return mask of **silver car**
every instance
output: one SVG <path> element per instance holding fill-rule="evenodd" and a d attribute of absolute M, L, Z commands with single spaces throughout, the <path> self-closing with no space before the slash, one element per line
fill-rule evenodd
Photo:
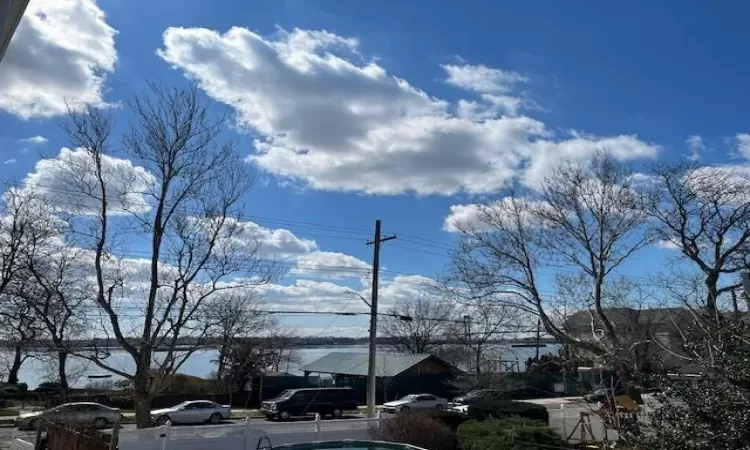
<path fill-rule="evenodd" d="M 430 394 L 410 394 L 398 400 L 388 402 L 383 404 L 382 409 L 386 412 L 408 412 L 412 410 L 432 410 L 441 411 L 445 409 L 447 405 L 447 400 Z"/>
<path fill-rule="evenodd" d="M 97 403 L 85 402 L 67 403 L 44 411 L 22 414 L 16 419 L 15 426 L 20 429 L 35 429 L 42 420 L 59 421 L 71 424 L 92 426 L 96 428 L 105 428 L 109 425 L 121 420 L 122 416 L 119 409 L 109 407 Z"/>
<path fill-rule="evenodd" d="M 201 423 L 205 422 L 217 424 L 223 420 L 230 420 L 231 412 L 230 406 L 226 405 L 222 405 L 209 401 L 187 401 L 170 408 L 160 409 L 151 411 L 151 419 L 153 423 L 160 426 L 166 424 L 168 421 L 172 423 Z"/>

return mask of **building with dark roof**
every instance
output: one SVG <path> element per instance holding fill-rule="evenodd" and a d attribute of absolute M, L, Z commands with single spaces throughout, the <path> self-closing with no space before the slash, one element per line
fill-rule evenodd
<path fill-rule="evenodd" d="M 452 394 L 448 390 L 447 381 L 460 372 L 456 367 L 431 354 L 413 354 L 391 353 L 382 352 L 377 354 L 376 367 L 376 375 L 378 382 L 378 393 L 379 401 L 394 399 L 412 393 L 430 393 L 442 396 L 446 396 Z M 313 374 L 326 374 L 331 376 L 335 386 L 346 386 L 356 388 L 364 397 L 369 360 L 368 353 L 333 352 L 300 368 L 307 377 Z"/>
<path fill-rule="evenodd" d="M 695 320 L 695 312 L 685 308 L 650 308 L 646 309 L 624 308 L 604 308 L 604 315 L 612 324 L 623 348 L 640 368 L 650 366 L 654 368 L 659 366 L 676 367 L 683 365 L 687 359 L 681 358 L 683 336 L 689 332 Z M 565 328 L 571 337 L 582 341 L 601 342 L 606 333 L 601 319 L 594 311 L 582 310 L 570 316 L 565 323 Z M 572 350 L 580 356 L 592 356 L 574 346 Z"/>

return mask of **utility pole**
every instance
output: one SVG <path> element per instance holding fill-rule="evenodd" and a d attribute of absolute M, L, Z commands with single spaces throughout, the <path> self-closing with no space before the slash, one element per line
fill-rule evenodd
<path fill-rule="evenodd" d="M 378 309 L 377 311 L 380 251 L 381 243 L 389 240 L 396 239 L 395 235 L 387 237 L 381 237 L 381 220 L 376 220 L 374 240 L 367 243 L 367 245 L 374 245 L 371 294 L 370 311 L 369 357 L 368 366 L 367 391 L 367 416 L 371 418 L 375 417 L 376 395 L 376 359 L 377 353 L 376 348 L 377 326 L 377 321 Z"/>

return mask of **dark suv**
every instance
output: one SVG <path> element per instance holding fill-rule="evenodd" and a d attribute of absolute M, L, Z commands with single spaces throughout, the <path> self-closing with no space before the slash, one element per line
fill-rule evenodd
<path fill-rule="evenodd" d="M 287 390 L 275 398 L 261 403 L 261 412 L 269 419 L 289 420 L 291 417 L 317 413 L 322 417 L 329 415 L 335 418 L 341 418 L 344 410 L 352 410 L 357 408 L 357 402 L 352 388 L 306 388 Z"/>

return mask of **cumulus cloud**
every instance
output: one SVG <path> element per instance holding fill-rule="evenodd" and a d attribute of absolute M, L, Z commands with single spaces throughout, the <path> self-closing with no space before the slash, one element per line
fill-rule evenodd
<path fill-rule="evenodd" d="M 680 245 L 672 241 L 668 240 L 660 240 L 655 243 L 656 247 L 667 250 L 678 250 L 680 249 Z"/>
<path fill-rule="evenodd" d="M 49 141 L 48 140 L 48 139 L 40 135 L 35 136 L 21 139 L 18 141 L 24 143 L 39 144 L 43 144 Z"/>
<path fill-rule="evenodd" d="M 686 139 L 686 143 L 692 154 L 687 158 L 692 161 L 698 161 L 700 158 L 700 153 L 706 149 L 706 146 L 702 137 L 698 135 L 691 135 Z"/>
<path fill-rule="evenodd" d="M 443 69 L 447 72 L 448 77 L 446 80 L 447 83 L 460 88 L 473 91 L 480 93 L 505 93 L 512 92 L 516 84 L 528 82 L 528 78 L 515 72 L 491 68 L 481 65 L 466 65 L 442 65 Z"/>
<path fill-rule="evenodd" d="M 16 159 L 8 159 L 3 162 L 3 164 L 8 165 L 16 163 Z"/>
<path fill-rule="evenodd" d="M 353 290 L 349 287 L 326 281 L 319 281 L 299 279 L 292 284 L 287 285 L 273 284 L 259 287 L 258 290 L 264 302 L 269 309 L 317 311 L 340 311 L 346 307 L 349 312 L 364 311 L 366 306 L 356 295 L 352 294 Z"/>
<path fill-rule="evenodd" d="M 61 210 L 83 215 L 96 214 L 102 193 L 94 173 L 94 162 L 88 153 L 82 149 L 62 148 L 59 154 L 54 158 L 37 161 L 34 171 L 28 174 L 25 180 L 26 185 L 50 200 Z M 155 182 L 154 176 L 142 167 L 134 165 L 130 160 L 105 155 L 102 160 L 103 174 L 107 184 L 109 207 L 112 214 L 121 214 L 126 212 L 145 212 L 150 210 L 150 205 L 143 193 L 148 192 Z"/>
<path fill-rule="evenodd" d="M 334 278 L 341 277 L 348 278 L 360 276 L 361 277 L 367 276 L 371 266 L 367 263 L 353 256 L 338 252 L 318 251 L 300 255 L 297 259 L 297 267 L 291 271 L 292 274 L 300 276 L 313 276 L 321 278 Z"/>
<path fill-rule="evenodd" d="M 114 70 L 117 56 L 114 44 L 115 30 L 106 23 L 104 14 L 94 0 L 35 0 L 30 2 L 4 58 L 0 78 L 0 109 L 24 119 L 55 116 L 66 112 L 66 101 L 81 104 L 100 105 L 104 103 L 103 94 L 106 75 Z"/>
<path fill-rule="evenodd" d="M 235 219 L 229 219 L 227 226 L 233 228 L 232 244 L 237 250 L 248 249 L 251 251 L 257 250 L 260 254 L 269 255 L 286 259 L 317 250 L 318 247 L 315 241 L 298 237 L 290 231 L 285 229 L 275 229 L 264 227 L 251 221 L 239 221 Z"/>
<path fill-rule="evenodd" d="M 742 157 L 746 159 L 750 159 L 750 134 L 740 133 L 735 136 L 738 151 Z"/>
<path fill-rule="evenodd" d="M 293 284 L 285 285 L 277 284 L 262 286 L 258 288 L 266 305 L 271 309 L 337 312 L 343 311 L 350 312 L 368 312 L 368 308 L 361 298 L 369 299 L 370 295 L 369 286 L 363 284 L 355 288 L 327 281 L 320 281 L 305 279 L 296 279 Z M 379 305 L 382 311 L 399 301 L 410 301 L 423 294 L 435 282 L 431 278 L 418 275 L 399 275 L 391 279 L 381 280 L 379 295 Z"/>
<path fill-rule="evenodd" d="M 255 141 L 256 152 L 247 159 L 273 175 L 321 190 L 365 192 L 372 194 L 401 194 L 406 193 L 451 195 L 459 192 L 480 193 L 495 191 L 517 176 L 531 183 L 550 165 L 546 159 L 586 158 L 604 146 L 621 160 L 654 156 L 658 148 L 627 135 L 604 138 L 569 133 L 558 137 L 537 120 L 516 114 L 523 101 L 512 94 L 513 85 L 527 80 L 522 75 L 481 66 L 446 66 L 449 82 L 480 95 L 478 100 L 464 100 L 454 104 L 428 95 L 408 82 L 390 74 L 379 63 L 364 60 L 358 52 L 357 41 L 325 32 L 297 30 L 266 38 L 244 28 L 233 27 L 223 34 L 203 28 L 169 28 L 164 34 L 164 47 L 157 52 L 163 59 L 193 79 L 213 98 L 234 107 L 241 125 L 252 129 L 261 136 Z"/>
<path fill-rule="evenodd" d="M 461 232 L 465 231 L 480 232 L 489 230 L 499 224 L 510 227 L 514 225 L 508 220 L 515 216 L 514 208 L 521 208 L 520 218 L 527 224 L 532 224 L 535 220 L 538 226 L 542 226 L 530 211 L 537 210 L 549 205 L 546 203 L 529 199 L 518 198 L 514 200 L 505 196 L 505 198 L 486 204 L 472 204 L 452 205 L 448 216 L 444 219 L 443 230 L 449 232 Z"/>

